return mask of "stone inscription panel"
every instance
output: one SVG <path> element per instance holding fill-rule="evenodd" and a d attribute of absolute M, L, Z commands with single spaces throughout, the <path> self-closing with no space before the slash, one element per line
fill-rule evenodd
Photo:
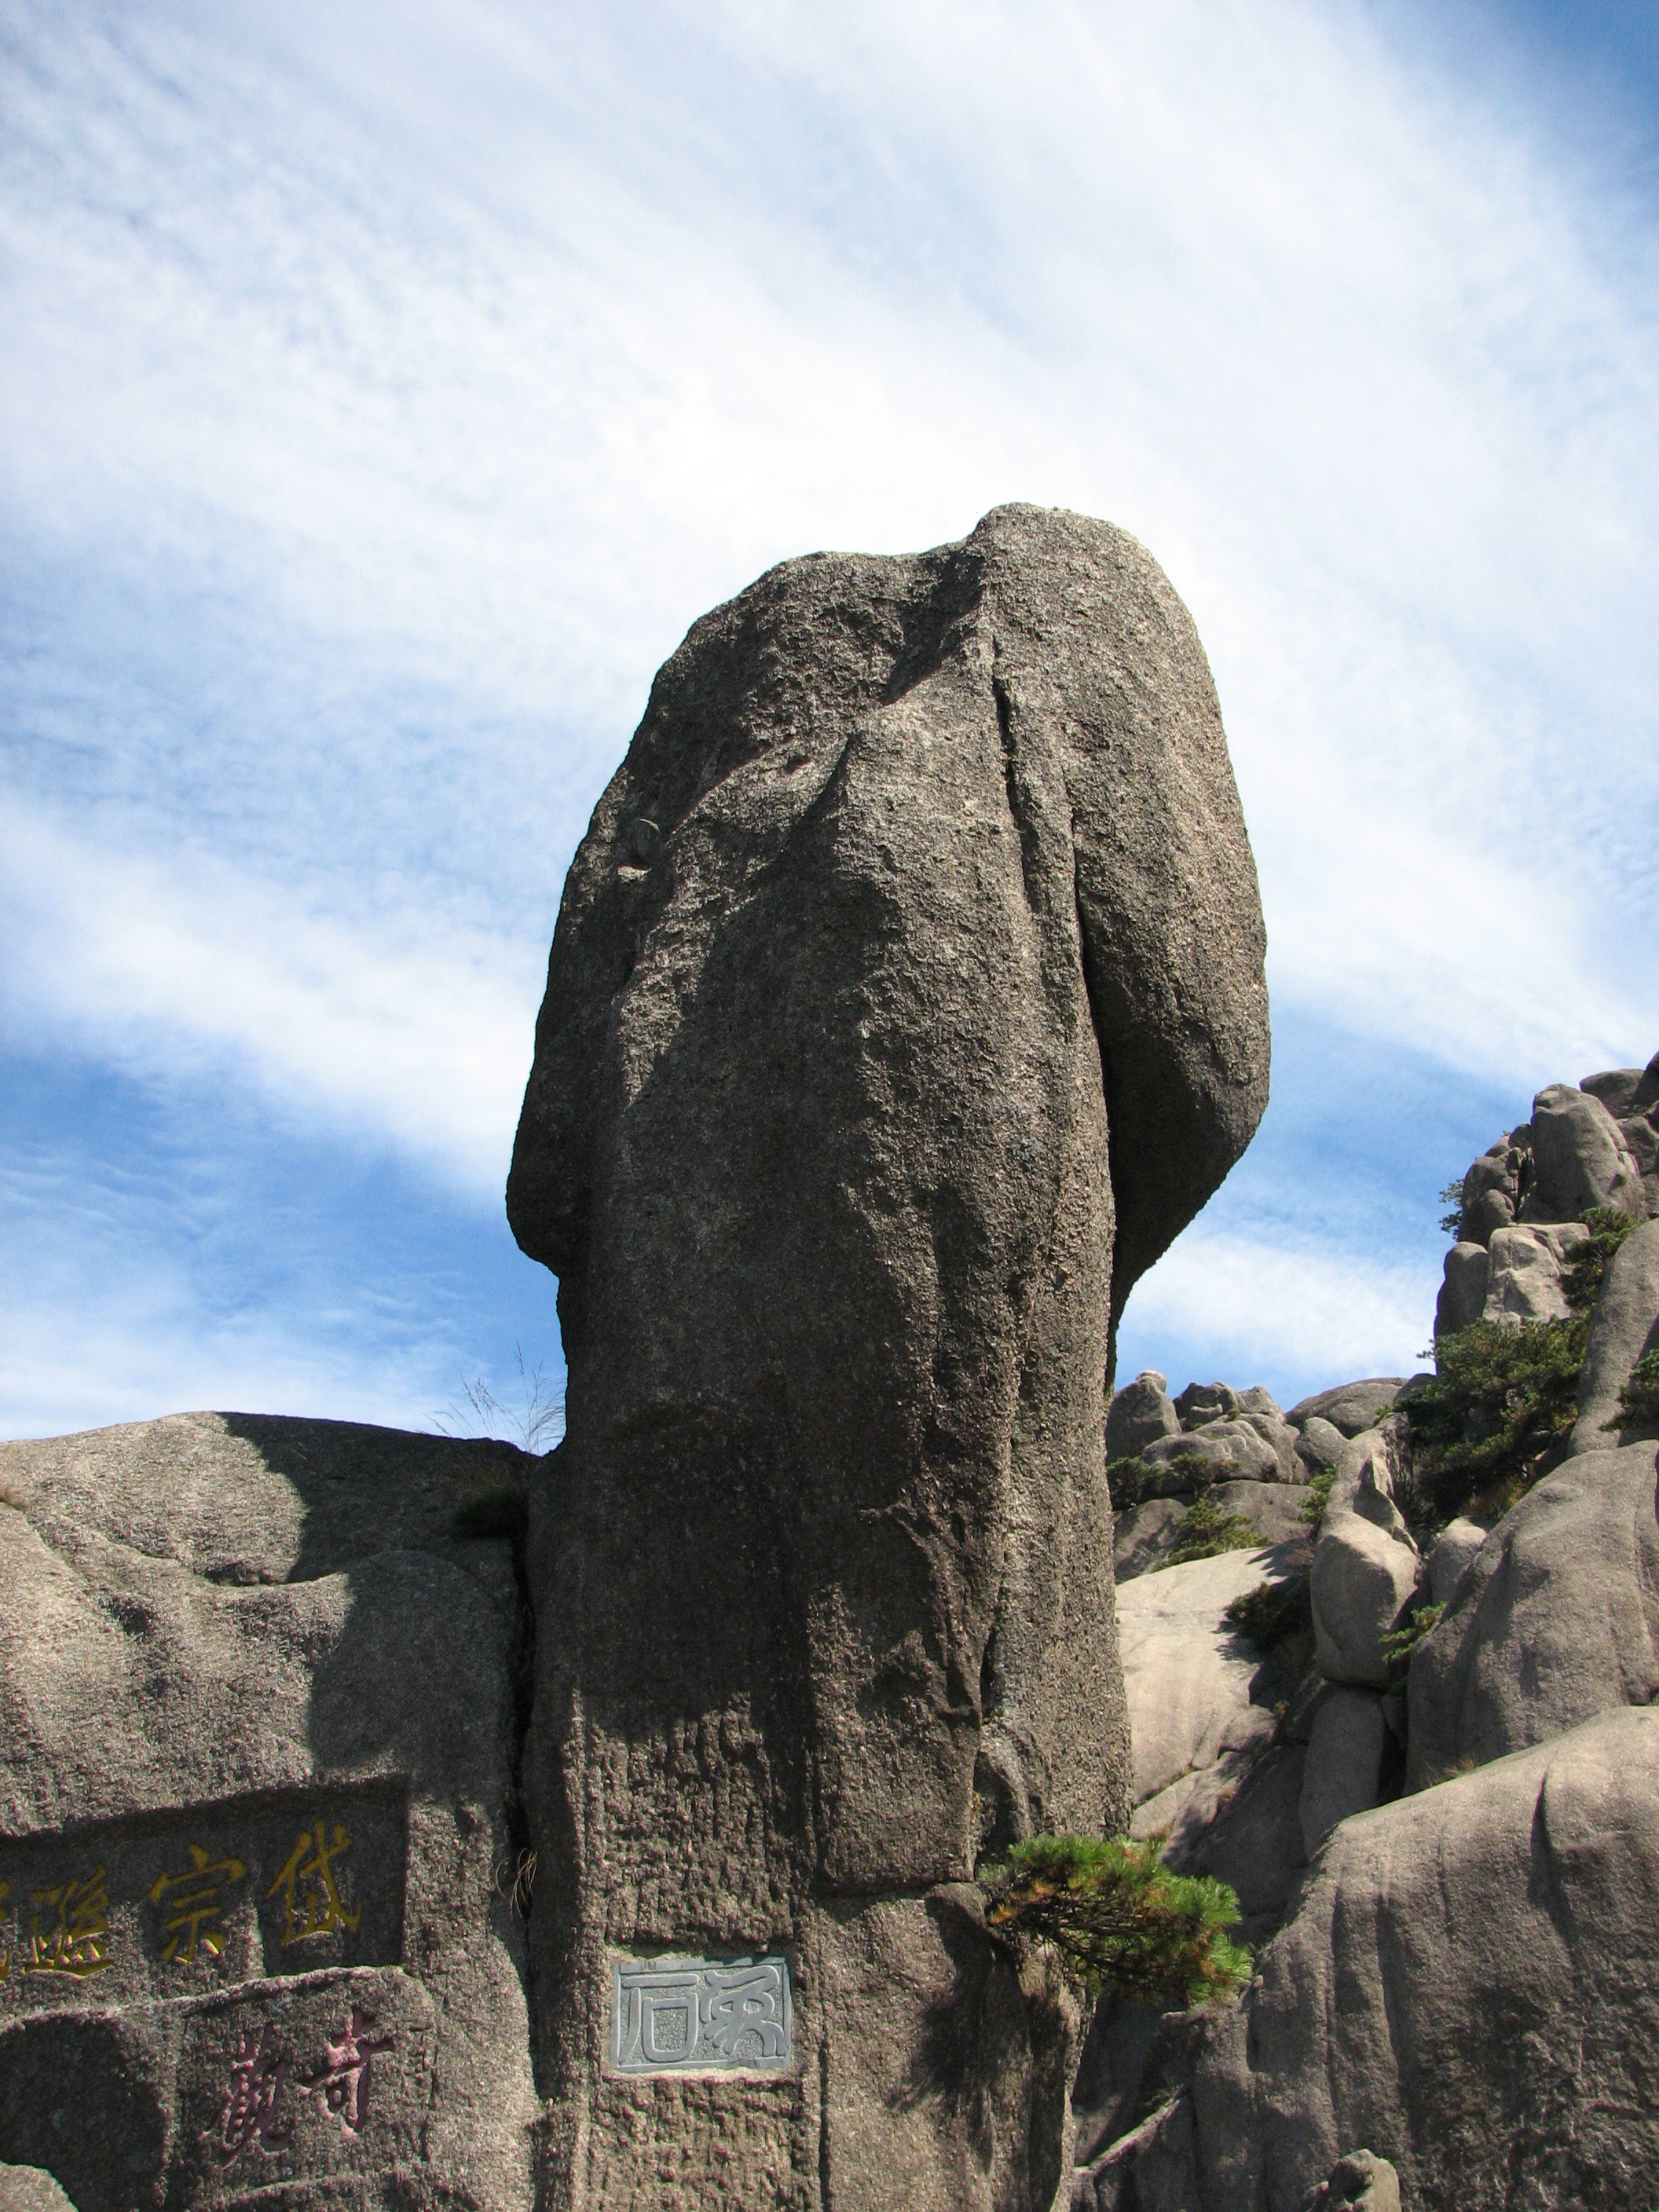
<path fill-rule="evenodd" d="M 403 1784 L 373 1782 L 247 1798 L 21 1838 L 0 1838 L 0 2019 L 37 2008 L 185 1996 L 257 1979 L 296 1975 L 331 1967 L 393 1966 L 402 1959 L 408 1803 Z"/>
<path fill-rule="evenodd" d="M 430 1999 L 402 1968 L 342 1969 L 244 1984 L 209 1996 L 171 1999 L 122 2011 L 38 2008 L 0 2023 L 0 2156 L 52 2171 L 76 2203 L 94 2207 L 138 2202 L 200 2208 L 270 2203 L 275 2185 L 319 2183 L 337 2176 L 385 2178 L 418 2165 L 431 2116 L 435 2025 Z"/>
<path fill-rule="evenodd" d="M 734 2069 L 784 2072 L 792 2062 L 791 1990 L 787 1960 L 781 1955 L 723 1960 L 684 1957 L 616 1960 L 613 1969 L 611 2055 L 614 2070 L 629 2075 Z"/>

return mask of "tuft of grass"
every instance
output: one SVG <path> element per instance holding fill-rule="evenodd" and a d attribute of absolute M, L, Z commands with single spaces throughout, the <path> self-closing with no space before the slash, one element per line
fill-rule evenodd
<path fill-rule="evenodd" d="M 1249 1949 L 1231 1942 L 1225 1932 L 1239 1917 L 1238 1898 L 1230 1887 L 1211 1878 L 1176 1876 L 1159 1863 L 1158 1842 L 1058 1835 L 1035 1838 L 1012 1846 L 1005 1858 L 980 1875 L 988 1926 L 1052 1946 L 1067 1978 L 1091 1997 L 1109 1985 L 1133 2001 L 1165 2010 L 1226 2002 L 1250 1976 Z"/>
<path fill-rule="evenodd" d="M 1307 1493 L 1299 1508 L 1299 1516 L 1309 1527 L 1310 1538 L 1318 1534 L 1328 1506 L 1334 1480 L 1335 1468 L 1327 1468 L 1313 1473 L 1305 1486 Z"/>
<path fill-rule="evenodd" d="M 1615 1432 L 1626 1428 L 1641 1428 L 1659 1425 L 1659 1350 L 1645 1352 L 1637 1363 L 1621 1389 L 1615 1417 L 1602 1425 L 1605 1430 Z"/>
<path fill-rule="evenodd" d="M 564 1437 L 564 1401 L 548 1395 L 543 1361 L 529 1370 L 520 1345 L 514 1345 L 522 1402 L 512 1407 L 497 1398 L 483 1378 L 462 1379 L 462 1396 L 432 1418 L 435 1432 L 457 1438 L 490 1437 L 511 1443 L 527 1454 L 539 1455 L 554 1448 Z"/>
<path fill-rule="evenodd" d="M 1293 1580 L 1273 1583 L 1264 1581 L 1232 1601 L 1225 1609 L 1224 1617 L 1264 1653 L 1270 1654 L 1295 1638 L 1311 1634 L 1312 1620 L 1310 1587 L 1304 1576 Z"/>
<path fill-rule="evenodd" d="M 1417 1644 L 1437 1624 L 1444 1611 L 1443 1604 L 1431 1603 L 1419 1607 L 1409 1614 L 1400 1627 L 1380 1638 L 1380 1650 L 1393 1678 L 1402 1676 L 1408 1668 L 1411 1655 Z"/>
<path fill-rule="evenodd" d="M 527 1919 L 532 1906 L 538 1854 L 527 1848 L 520 1848 L 514 1861 L 502 1860 L 495 1869 L 494 1886 L 497 1893 L 517 1917 Z"/>
<path fill-rule="evenodd" d="M 1243 1516 L 1224 1511 L 1219 1504 L 1206 1496 L 1198 1497 L 1176 1525 L 1174 1545 L 1157 1565 L 1159 1570 L 1243 1548 L 1253 1548 L 1261 1540 L 1253 1523 Z"/>

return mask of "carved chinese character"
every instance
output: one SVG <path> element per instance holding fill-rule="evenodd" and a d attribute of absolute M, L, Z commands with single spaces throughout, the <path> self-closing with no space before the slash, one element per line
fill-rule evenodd
<path fill-rule="evenodd" d="M 302 2094 L 318 2094 L 330 2112 L 338 2118 L 345 2135 L 355 2137 L 367 2118 L 372 2059 L 392 2048 L 393 2038 L 372 2039 L 368 2033 L 375 2023 L 374 2016 L 354 2007 L 338 2044 L 328 2043 L 326 2058 L 301 2081 Z"/>
<path fill-rule="evenodd" d="M 319 1818 L 310 1830 L 302 1832 L 291 1855 L 268 1892 L 269 1897 L 283 1892 L 284 1910 L 283 1948 L 313 1936 L 357 1929 L 362 1910 L 348 1911 L 342 1899 L 332 1864 L 350 1848 L 350 1838 L 341 1824 L 334 1823 L 332 1844 L 326 1843 L 326 1823 Z"/>
<path fill-rule="evenodd" d="M 11 1958 L 11 1949 L 9 1942 L 0 1946 L 0 1984 L 7 1982 L 10 1978 Z M 9 1893 L 9 1883 L 3 1880 L 0 1880 L 0 1908 L 3 1908 Z"/>
<path fill-rule="evenodd" d="M 269 2025 L 241 2042 L 221 2106 L 221 2141 L 227 2166 L 252 2144 L 268 2153 L 289 2143 L 292 2130 L 277 2129 L 278 2108 L 288 2070 L 288 2061 L 280 2056 L 273 2029 Z"/>
<path fill-rule="evenodd" d="M 187 1873 L 161 1875 L 149 1893 L 151 1903 L 164 1908 L 162 1961 L 193 1966 L 199 1950 L 217 1957 L 223 1950 L 222 1886 L 244 1880 L 247 1868 L 234 1856 L 210 1862 L 207 1850 L 194 1844 L 188 1847 L 192 1866 Z"/>
<path fill-rule="evenodd" d="M 23 1972 L 58 1974 L 84 1978 L 108 1968 L 106 1869 L 100 1865 L 90 1877 L 28 1893 L 33 1918 L 28 1950 L 21 1965 Z"/>

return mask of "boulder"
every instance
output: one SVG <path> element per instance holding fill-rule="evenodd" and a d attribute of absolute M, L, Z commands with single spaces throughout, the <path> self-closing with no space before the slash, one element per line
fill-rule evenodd
<path fill-rule="evenodd" d="M 526 1617 L 513 1539 L 541 1468 L 507 1445 L 460 1443 L 333 1422 L 199 1413 L 0 1449 L 0 2159 L 49 2170 L 80 2212 L 226 2202 L 226 2182 L 286 2181 L 289 2201 L 531 2208 L 535 2123 L 524 1908 L 530 1881 L 516 1796 Z"/>
<path fill-rule="evenodd" d="M 1407 1377 L 1369 1378 L 1337 1386 L 1304 1399 L 1285 1417 L 1292 1426 L 1301 1429 L 1314 1417 L 1327 1421 L 1349 1439 L 1373 1428 L 1392 1405 Z"/>
<path fill-rule="evenodd" d="M 1649 1215 L 1659 1211 L 1659 1107 L 1642 1115 L 1622 1119 L 1618 1125 L 1642 1179 Z"/>
<path fill-rule="evenodd" d="M 1459 1241 L 1445 1255 L 1443 1283 L 1437 1304 L 1434 1333 L 1437 1338 L 1458 1333 L 1482 1317 L 1487 1295 L 1489 1263 L 1487 1249 L 1479 1243 Z"/>
<path fill-rule="evenodd" d="M 1268 1445 L 1277 1457 L 1279 1480 L 1299 1484 L 1306 1480 L 1306 1471 L 1299 1454 L 1300 1435 L 1279 1414 L 1242 1407 L 1237 1420 L 1250 1428 Z"/>
<path fill-rule="evenodd" d="M 1297 1449 L 1298 1458 L 1310 1473 L 1335 1472 L 1349 1440 L 1342 1431 L 1320 1415 L 1313 1415 L 1304 1420 L 1298 1433 Z"/>
<path fill-rule="evenodd" d="M 1238 1409 L 1243 1413 L 1261 1415 L 1277 1423 L 1284 1423 L 1283 1411 L 1265 1386 L 1256 1385 L 1237 1394 Z"/>
<path fill-rule="evenodd" d="M 1578 1416 L 1571 1438 L 1574 1452 L 1602 1451 L 1621 1438 L 1618 1425 L 1620 1396 L 1638 1358 L 1659 1347 L 1659 1221 L 1650 1221 L 1635 1229 L 1615 1254 L 1606 1272 L 1593 1317 L 1580 1378 Z"/>
<path fill-rule="evenodd" d="M 1208 1480 L 1220 1479 L 1223 1474 L 1261 1483 L 1281 1480 L 1281 1462 L 1273 1444 L 1262 1437 L 1249 1419 L 1242 1418 L 1216 1420 L 1192 1432 L 1160 1439 L 1142 1449 L 1142 1463 L 1154 1470 L 1168 1470 L 1170 1480 L 1182 1489 L 1192 1490 L 1204 1482 L 1194 1463 L 1200 1463 L 1215 1471 Z"/>
<path fill-rule="evenodd" d="M 1118 1592 L 1118 1625 L 1133 1754 L 1134 1832 L 1145 1833 L 1169 1823 L 1198 1778 L 1208 1774 L 1228 1753 L 1260 1749 L 1272 1737 L 1276 1722 L 1272 1710 L 1252 1698 L 1261 1671 L 1261 1656 L 1224 1617 L 1231 1601 L 1255 1587 L 1280 1564 L 1278 1553 L 1265 1549 L 1233 1552 L 1143 1575 Z"/>
<path fill-rule="evenodd" d="M 1443 1606 L 1450 1601 L 1466 1570 L 1477 1557 L 1490 1531 L 1490 1523 L 1466 1516 L 1457 1516 L 1441 1531 L 1428 1555 L 1425 1571 L 1431 1602 Z"/>
<path fill-rule="evenodd" d="M 1317 1662 L 1323 1675 L 1333 1682 L 1383 1689 L 1390 1681 L 1390 1669 L 1381 1649 L 1382 1638 L 1395 1626 L 1414 1594 L 1420 1574 L 1420 1559 L 1393 1498 L 1387 1439 L 1374 1430 L 1352 1441 L 1340 1464 L 1315 1546 L 1310 1589 Z"/>
<path fill-rule="evenodd" d="M 1548 1224 L 1524 1223 L 1494 1231 L 1488 1249 L 1487 1291 L 1481 1317 L 1489 1321 L 1528 1322 L 1566 1319 L 1570 1313 L 1563 1281 L 1565 1271 L 1574 1253 L 1588 1241 L 1589 1231 L 1581 1223 L 1569 1221 Z"/>
<path fill-rule="evenodd" d="M 1235 1890 L 1241 1909 L 1237 1939 L 1258 1948 L 1277 1934 L 1307 1861 L 1300 1814 L 1307 1747 L 1281 1733 L 1280 1738 L 1231 1761 L 1234 1769 L 1211 1806 L 1197 1802 L 1176 1825 L 1164 1856 L 1176 1872 L 1212 1876 Z"/>
<path fill-rule="evenodd" d="M 0 2164 L 0 2212 L 76 2212 L 75 2208 L 52 2175 L 41 2168 Z"/>
<path fill-rule="evenodd" d="M 1389 1735 L 1380 1696 L 1361 1690 L 1339 1686 L 1319 1702 L 1314 1717 L 1304 1766 L 1298 1813 L 1306 1856 L 1311 1858 L 1332 1828 L 1352 1815 L 1371 1808 L 1380 1801 Z"/>
<path fill-rule="evenodd" d="M 1123 1298 L 1240 1156 L 1267 1100 L 1267 1035 L 1260 902 L 1212 681 L 1189 617 L 1145 551 L 1108 526 L 1059 512 L 1002 507 L 962 543 L 903 559 L 827 555 L 787 563 L 696 624 L 656 678 L 644 718 L 574 859 L 561 907 L 507 1196 L 519 1243 L 556 1273 L 569 1378 L 560 1498 L 532 1515 L 528 1565 L 538 1636 L 525 1794 L 540 1872 L 559 1905 L 530 1923 L 549 2155 L 575 2205 L 655 2206 L 685 2138 L 678 2100 L 606 2067 L 623 1975 L 662 1954 L 764 1959 L 793 2007 L 788 2069 L 698 2087 L 698 2126 L 731 2150 L 726 2197 L 763 2198 L 766 2172 L 808 2173 L 841 2204 L 958 2203 L 983 2095 L 1018 2169 L 1000 2202 L 1039 2203 L 1064 2104 L 1064 2025 L 1043 1985 L 1007 1990 L 996 1944 L 925 1902 L 989 1848 L 1040 1825 L 1097 1832 L 1126 1824 L 1133 1772 L 1115 1633 L 1103 1399 Z M 907 2027 L 878 2049 L 869 2021 L 885 1987 Z M 956 2021 L 948 2065 L 927 2021 Z"/>
<path fill-rule="evenodd" d="M 1458 1239 L 1485 1246 L 1494 1230 L 1512 1223 L 1521 1203 L 1522 1185 L 1531 1172 L 1529 1127 L 1501 1139 L 1468 1170 L 1462 1189 Z"/>
<path fill-rule="evenodd" d="M 1115 1528 L 1114 1567 L 1115 1581 L 1120 1584 L 1154 1568 L 1176 1541 L 1176 1531 L 1189 1509 L 1190 1498 L 1176 1496 L 1147 1498 L 1117 1517 Z"/>
<path fill-rule="evenodd" d="M 1180 1419 L 1168 1394 L 1165 1376 L 1147 1370 L 1112 1396 L 1106 1416 L 1105 1443 L 1108 1462 L 1137 1455 L 1148 1443 L 1180 1433 Z"/>
<path fill-rule="evenodd" d="M 1612 1206 L 1644 1218 L 1649 1209 L 1639 1169 L 1613 1116 L 1598 1097 L 1573 1086 L 1553 1084 L 1534 1098 L 1532 1116 L 1534 1176 L 1519 1212 L 1521 1221 L 1572 1222 L 1593 1206 Z"/>
<path fill-rule="evenodd" d="M 1659 2014 L 1646 1901 L 1659 1894 L 1659 1711 L 1621 1710 L 1456 1780 L 1342 1822 L 1308 1873 L 1292 1918 L 1257 1960 L 1258 1978 L 1241 2007 L 1218 2018 L 1193 2080 L 1189 2162 L 1163 2176 L 1164 2202 L 1212 2212 L 1293 2212 L 1349 2144 L 1366 2143 L 1395 2168 L 1403 2203 L 1498 2212 L 1522 2204 L 1561 2212 L 1594 2204 L 1642 2212 L 1659 2196 L 1659 2109 L 1650 2079 Z"/>
<path fill-rule="evenodd" d="M 1582 1079 L 1577 1088 L 1595 1097 L 1615 1120 L 1622 1121 L 1626 1118 L 1645 1113 L 1659 1103 L 1659 1054 L 1644 1068 L 1627 1068 L 1601 1072 Z"/>
<path fill-rule="evenodd" d="M 1650 1443 L 1575 1455 L 1517 1502 L 1482 1544 L 1437 1626 L 1413 1650 L 1409 1677 L 1408 1788 L 1421 1788 L 1469 1763 L 1484 1764 L 1555 1735 L 1611 1706 L 1644 1703 L 1659 1692 L 1659 1521 L 1656 1517 L 1656 1449 Z"/>
<path fill-rule="evenodd" d="M 1311 1534 L 1302 1513 L 1308 1492 L 1304 1486 L 1236 1480 L 1218 1483 L 1206 1494 L 1223 1513 L 1240 1516 L 1250 1523 L 1265 1546 L 1307 1545 Z"/>
<path fill-rule="evenodd" d="M 1233 1417 L 1239 1409 L 1240 1401 L 1237 1394 L 1224 1382 L 1188 1384 L 1173 1402 L 1183 1430 L 1196 1431 L 1209 1424 Z"/>
<path fill-rule="evenodd" d="M 1305 1544 L 1310 1534 L 1300 1511 L 1307 1492 L 1299 1486 L 1245 1480 L 1223 1480 L 1205 1493 L 1219 1511 L 1248 1520 L 1263 1545 Z M 1119 1584 L 1156 1568 L 1175 1544 L 1191 1502 L 1189 1496 L 1151 1498 L 1118 1518 L 1115 1537 L 1115 1571 Z"/>
<path fill-rule="evenodd" d="M 1363 2148 L 1340 2159 L 1327 2180 L 1308 2191 L 1303 2201 L 1302 2212 L 1341 2212 L 1341 2208 L 1356 2208 L 1358 2212 L 1401 2212 L 1401 2202 L 1398 2175 L 1391 2164 Z"/>

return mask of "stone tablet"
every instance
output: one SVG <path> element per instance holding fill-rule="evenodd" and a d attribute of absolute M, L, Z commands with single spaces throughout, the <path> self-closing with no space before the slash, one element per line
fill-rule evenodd
<path fill-rule="evenodd" d="M 520 1832 L 514 1827 L 518 1666 L 526 1629 L 508 1538 L 467 1534 L 481 1492 L 495 1531 L 525 1464 L 509 1449 L 333 1425 L 196 1414 L 76 1437 L 0 1446 L 0 2162 L 49 2172 L 77 2212 L 259 2212 L 392 2204 L 408 2212 L 531 2212 L 537 2106 L 530 2069 Z"/>
<path fill-rule="evenodd" d="M 720 1960 L 683 1957 L 655 1960 L 619 1959 L 615 1962 L 611 2055 L 615 2069 L 625 2075 L 733 2069 L 787 2072 L 793 2055 L 788 1961 L 780 1955 Z"/>

